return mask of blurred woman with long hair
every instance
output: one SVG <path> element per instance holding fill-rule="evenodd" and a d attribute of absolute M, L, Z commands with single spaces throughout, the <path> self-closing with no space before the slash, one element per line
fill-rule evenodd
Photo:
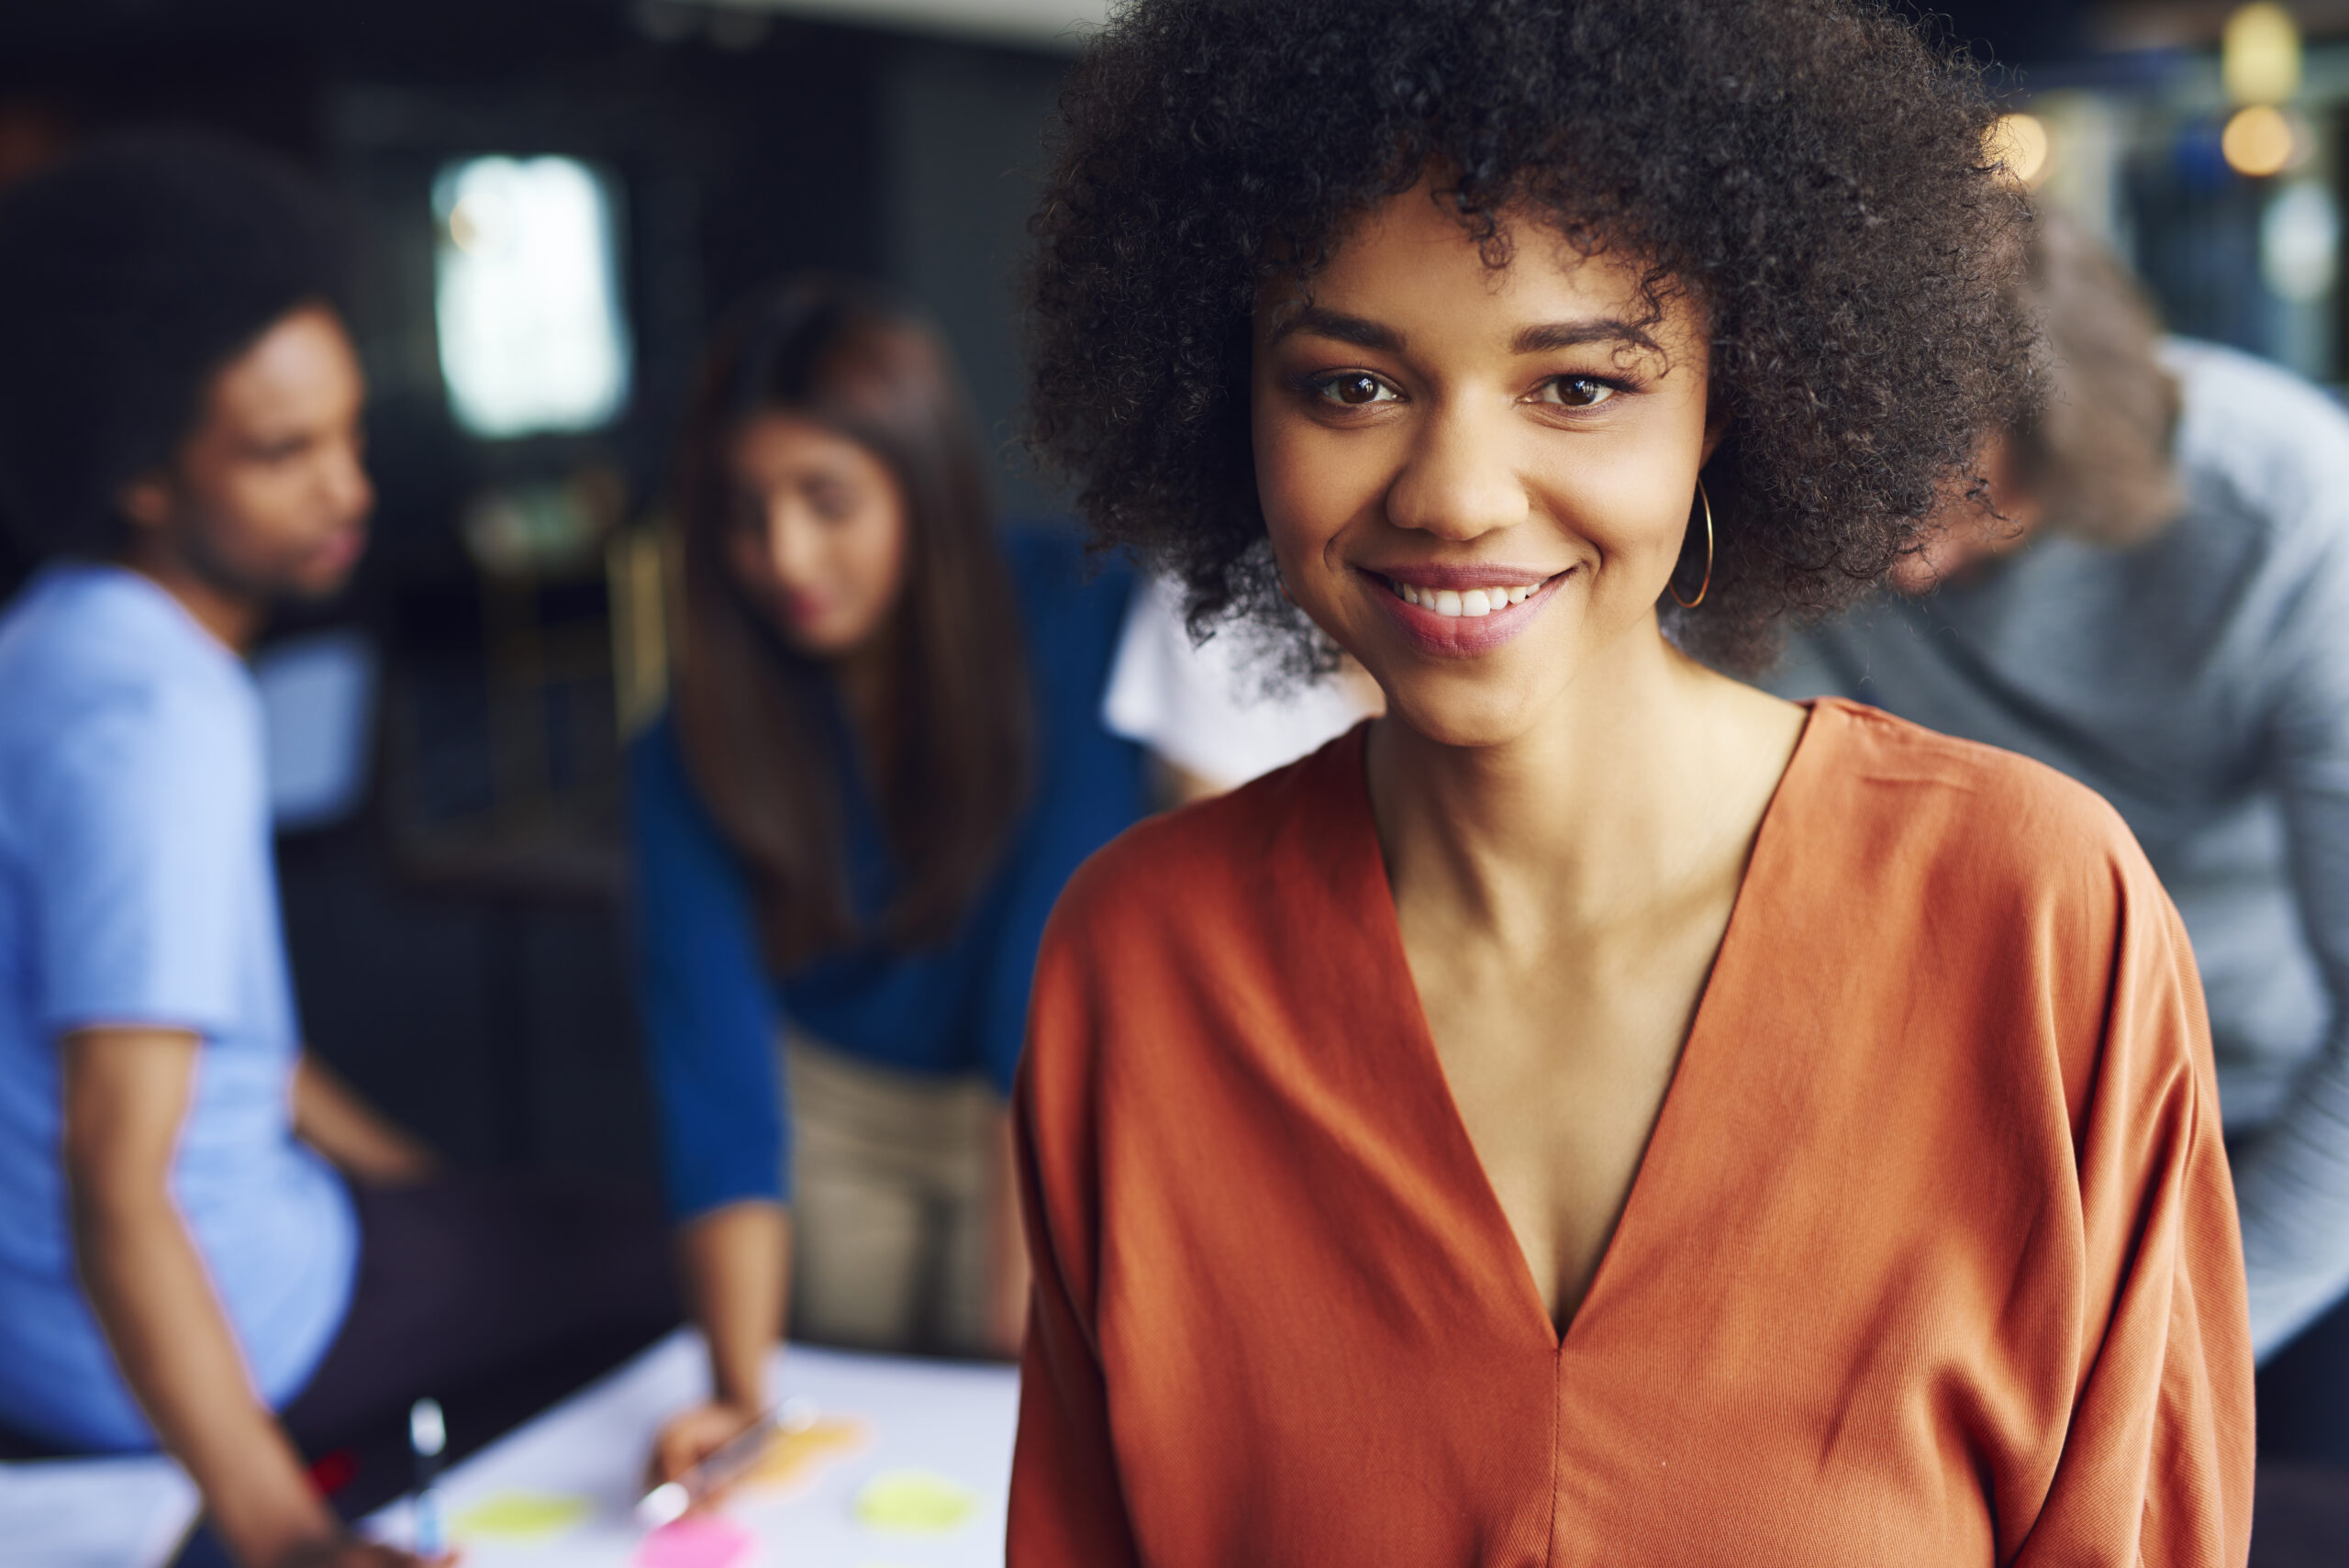
<path fill-rule="evenodd" d="M 637 744 L 632 762 L 640 977 L 686 1296 L 711 1347 L 712 1396 L 663 1431 L 655 1467 L 674 1474 L 758 1414 L 788 1299 L 796 1329 L 836 1343 L 1008 1354 L 1017 1342 L 1027 1292 L 1001 1110 L 1019 1050 L 1041 923 L 1069 873 L 1141 811 L 1144 784 L 1139 750 L 1105 733 L 1096 716 L 1130 586 L 1123 572 L 1089 573 L 1073 537 L 1042 530 L 997 535 L 975 425 L 944 344 L 925 322 L 875 292 L 841 280 L 803 276 L 752 297 L 729 318 L 710 352 L 683 440 L 678 504 L 683 592 L 671 708 Z"/>

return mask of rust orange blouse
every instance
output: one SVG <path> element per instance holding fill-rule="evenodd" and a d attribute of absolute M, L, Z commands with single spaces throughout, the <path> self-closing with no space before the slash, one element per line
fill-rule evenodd
<path fill-rule="evenodd" d="M 1140 826 L 1090 861 L 1062 897 L 1041 955 L 1017 1112 L 1037 1289 L 1026 1357 L 1008 1546 L 1013 1568 L 1453 1565 L 2243 1564 L 2247 1554 L 2254 1433 L 2243 1284 L 2200 995 L 2183 929 L 2126 829 L 2099 799 L 2043 767 L 1846 705 L 1819 703 L 1776 795 L 1618 1232 L 1561 1340 L 1452 1103 L 1404 959 L 1364 783 L 1361 731 L 1237 795 Z"/>

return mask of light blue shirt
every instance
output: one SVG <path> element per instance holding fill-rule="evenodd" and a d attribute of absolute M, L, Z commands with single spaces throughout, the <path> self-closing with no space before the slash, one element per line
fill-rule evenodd
<path fill-rule="evenodd" d="M 61 1156 L 60 1036 L 93 1025 L 148 1025 L 191 1030 L 204 1039 L 171 1187 L 262 1396 L 276 1405 L 297 1392 L 322 1355 L 347 1309 L 359 1248 L 355 1215 L 339 1177 L 292 1136 L 289 1084 L 300 1047 L 274 882 L 261 707 L 246 668 L 151 582 L 111 566 L 56 565 L 42 573 L 0 618 L 0 1423 L 92 1451 L 150 1448 L 155 1440 L 123 1384 L 75 1277 Z"/>
<path fill-rule="evenodd" d="M 2136 834 L 2188 926 L 2208 1000 L 2220 1092 L 2242 1219 L 2255 1350 L 2265 1357 L 2349 1291 L 2349 416 L 2315 389 L 2276 367 L 2211 346 L 2174 339 L 2164 353 L 2184 397 L 2174 452 L 2187 506 L 2155 538 L 2129 550 L 2100 549 L 2063 533 L 2059 518 L 2021 550 L 1971 579 L 1916 598 L 1881 597 L 1799 639 L 1771 684 L 1785 695 L 1848 695 L 1934 728 L 2022 752 L 2064 771 L 2104 794 Z"/>

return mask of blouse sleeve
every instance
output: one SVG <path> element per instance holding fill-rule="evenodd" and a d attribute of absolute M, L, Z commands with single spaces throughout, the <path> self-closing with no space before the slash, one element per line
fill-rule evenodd
<path fill-rule="evenodd" d="M 1032 1296 L 1020 1377 L 1020 1401 L 1007 1538 L 1007 1568 L 1117 1568 L 1140 1562 L 1111 1439 L 1105 1384 L 1095 1326 L 1097 1245 L 1097 1186 L 1093 1179 L 1091 1095 L 1084 1082 L 1096 1032 L 1080 966 L 1052 935 L 1066 924 L 1066 901 L 1045 937 L 1035 984 L 1029 1057 L 1021 1064 L 1013 1108 L 1023 1215 L 1033 1273 Z"/>
<path fill-rule="evenodd" d="M 776 1004 L 757 950 L 754 920 L 740 868 L 695 796 L 670 725 L 664 718 L 637 742 L 631 753 L 630 825 L 635 856 L 633 943 L 670 1210 L 681 1221 L 738 1201 L 785 1201 L 787 1123 L 775 1053 Z"/>
<path fill-rule="evenodd" d="M 2209 1568 L 2246 1562 L 2253 1483 L 2252 1367 L 2241 1255 L 2200 987 L 2183 926 L 2147 873 L 2127 895 L 2100 1057 L 2075 1121 L 2087 1275 L 2077 1388 L 2063 1451 L 2040 1513 L 2014 1559 L 2019 1568 L 2079 1564 Z"/>

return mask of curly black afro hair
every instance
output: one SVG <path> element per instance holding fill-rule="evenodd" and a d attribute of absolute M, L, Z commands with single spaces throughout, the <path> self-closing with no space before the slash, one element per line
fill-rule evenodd
<path fill-rule="evenodd" d="M 2032 334 L 2012 302 L 2029 214 L 2024 195 L 1984 148 L 1996 114 L 1970 61 L 1872 0 L 1132 0 L 1085 53 L 1064 92 L 1055 164 L 1032 229 L 1040 244 L 1029 281 L 1033 383 L 1031 447 L 1080 483 L 1080 504 L 1099 537 L 1181 574 L 1195 633 L 1235 611 L 1282 618 L 1250 456 L 1248 386 L 1252 311 L 1266 284 L 1309 281 L 1359 214 L 1432 172 L 1494 265 L 1507 264 L 1511 220 L 1531 217 L 1586 253 L 1611 251 L 1640 261 L 1652 312 L 1684 291 L 1709 314 L 1712 395 L 1731 430 L 1704 473 L 1719 528 L 1711 590 L 1697 612 L 1664 611 L 1684 647 L 1731 669 L 1766 662 L 1782 617 L 1816 617 L 1848 604 L 1898 559 L 1952 483 L 1967 480 L 1981 437 L 2032 408 L 2036 384 Z"/>
<path fill-rule="evenodd" d="M 309 303 L 339 307 L 343 281 L 341 240 L 328 202 L 290 167 L 259 150 L 202 134 L 140 131 L 98 143 L 11 190 L 0 204 L 0 523 L 29 557 L 110 554 L 128 538 L 114 498 L 139 473 L 165 463 L 196 422 L 210 379 L 284 316 Z"/>

